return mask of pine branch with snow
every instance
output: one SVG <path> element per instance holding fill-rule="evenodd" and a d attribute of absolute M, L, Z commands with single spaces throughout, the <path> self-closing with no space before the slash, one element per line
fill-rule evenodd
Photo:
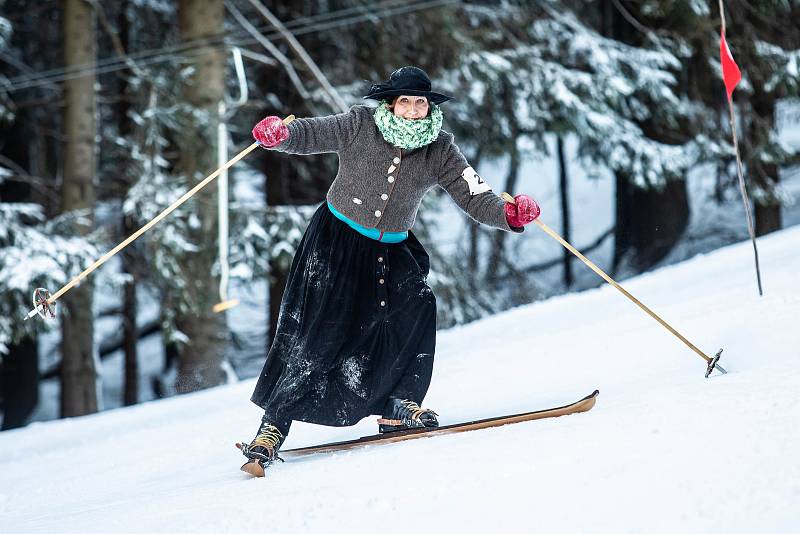
<path fill-rule="evenodd" d="M 40 286 L 53 292 L 63 286 L 89 266 L 98 251 L 90 242 L 90 238 L 75 237 L 66 230 L 76 222 L 77 214 L 65 214 L 47 222 L 41 205 L 29 203 L 0 203 L 0 296 L 0 353 L 6 353 L 9 344 L 47 329 L 52 324 L 38 320 L 26 321 L 22 320 L 32 308 L 32 292 Z"/>
<path fill-rule="evenodd" d="M 448 76 L 449 89 L 466 95 L 451 114 L 460 138 L 465 137 L 495 153 L 502 153 L 514 133 L 508 122 L 515 119 L 532 152 L 547 153 L 546 133 L 574 133 L 580 139 L 580 153 L 593 165 L 603 164 L 643 188 L 662 188 L 670 179 L 681 179 L 706 148 L 709 138 L 693 133 L 691 125 L 703 123 L 703 110 L 679 94 L 676 75 L 683 68 L 678 54 L 687 53 L 680 45 L 665 40 L 649 47 L 636 47 L 602 36 L 582 23 L 577 16 L 556 2 L 551 2 L 541 11 L 480 14 L 472 16 L 490 17 L 499 29 L 499 37 L 478 32 L 459 64 Z M 514 101 L 503 110 L 497 102 L 509 94 Z M 525 36 L 511 35 L 510 27 L 527 27 Z M 471 128 L 476 122 L 486 126 L 479 129 Z M 528 17 L 524 24 L 516 19 L 521 16 Z"/>

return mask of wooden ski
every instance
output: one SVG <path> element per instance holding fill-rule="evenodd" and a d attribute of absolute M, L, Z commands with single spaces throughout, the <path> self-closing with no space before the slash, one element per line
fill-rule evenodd
<path fill-rule="evenodd" d="M 286 450 L 282 450 L 278 453 L 285 458 L 301 457 L 307 455 L 340 451 L 371 445 L 378 445 L 445 434 L 469 431 L 540 419 L 550 418 L 588 411 L 594 407 L 599 391 L 595 389 L 593 393 L 574 403 L 559 407 L 507 416 L 503 416 L 455 424 L 433 428 L 421 428 L 362 437 L 358 439 Z"/>

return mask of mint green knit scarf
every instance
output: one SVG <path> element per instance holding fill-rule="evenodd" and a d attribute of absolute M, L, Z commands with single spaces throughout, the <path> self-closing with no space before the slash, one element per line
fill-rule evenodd
<path fill-rule="evenodd" d="M 436 140 L 442 125 L 442 112 L 440 106 L 432 103 L 430 115 L 423 119 L 410 120 L 399 117 L 386 107 L 387 102 L 383 100 L 374 112 L 375 124 L 387 142 L 404 149 L 415 149 L 426 145 Z"/>

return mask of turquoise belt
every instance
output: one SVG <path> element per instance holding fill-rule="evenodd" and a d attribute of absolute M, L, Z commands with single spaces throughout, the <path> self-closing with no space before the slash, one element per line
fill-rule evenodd
<path fill-rule="evenodd" d="M 396 232 L 386 232 L 373 228 L 368 228 L 363 226 L 348 218 L 333 207 L 329 201 L 326 201 L 329 210 L 339 219 L 361 234 L 372 239 L 382 242 L 393 243 L 401 242 L 406 239 L 408 235 L 408 231 Z"/>

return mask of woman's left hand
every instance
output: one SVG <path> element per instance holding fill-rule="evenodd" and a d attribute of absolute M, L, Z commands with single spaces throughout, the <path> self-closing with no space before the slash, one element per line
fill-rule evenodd
<path fill-rule="evenodd" d="M 281 118 L 277 116 L 268 116 L 257 123 L 253 129 L 252 134 L 254 138 L 261 146 L 269 148 L 276 146 L 285 140 L 289 138 L 289 130 Z"/>
<path fill-rule="evenodd" d="M 533 221 L 539 216 L 541 211 L 539 206 L 534 199 L 524 194 L 519 194 L 514 197 L 516 204 L 509 202 L 505 203 L 505 213 L 509 226 L 518 228 L 521 227 Z"/>

